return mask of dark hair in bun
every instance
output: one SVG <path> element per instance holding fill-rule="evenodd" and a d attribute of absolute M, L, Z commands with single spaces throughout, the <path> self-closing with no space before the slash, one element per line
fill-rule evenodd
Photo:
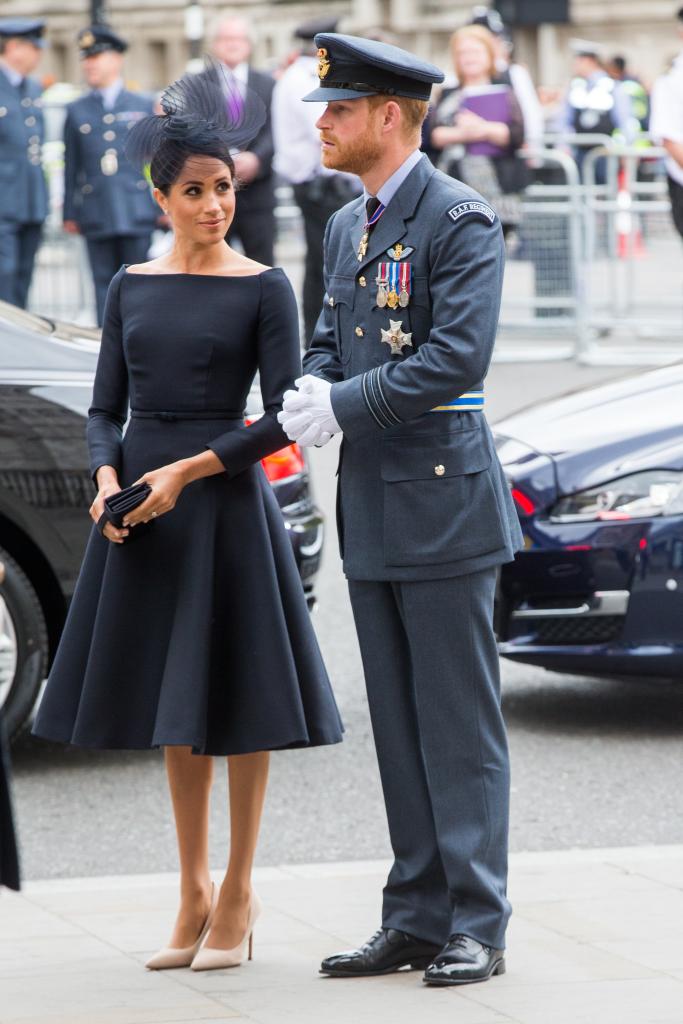
<path fill-rule="evenodd" d="M 187 160 L 195 156 L 205 156 L 214 158 L 226 164 L 233 179 L 235 175 L 235 165 L 229 147 L 216 142 L 212 147 L 204 149 L 200 152 L 188 150 L 185 145 L 174 140 L 169 139 L 162 142 L 151 160 L 150 171 L 150 177 L 153 185 L 166 195 L 178 179 Z"/>

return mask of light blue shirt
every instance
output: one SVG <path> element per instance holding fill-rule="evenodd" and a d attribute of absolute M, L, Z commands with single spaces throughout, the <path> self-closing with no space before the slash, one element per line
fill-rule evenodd
<path fill-rule="evenodd" d="M 0 61 L 0 69 L 4 72 L 10 83 L 10 84 L 16 88 L 23 82 L 23 76 L 18 72 L 3 61 Z"/>
<path fill-rule="evenodd" d="M 384 183 L 377 192 L 377 197 L 384 206 L 386 207 L 407 177 L 424 155 L 418 148 L 412 152 L 400 166 Z M 364 194 L 364 203 L 371 196 L 365 189 Z"/>
<path fill-rule="evenodd" d="M 122 79 L 119 79 L 111 85 L 102 89 L 96 90 L 101 96 L 105 110 L 111 110 L 115 105 L 119 95 L 123 89 L 124 84 Z"/>

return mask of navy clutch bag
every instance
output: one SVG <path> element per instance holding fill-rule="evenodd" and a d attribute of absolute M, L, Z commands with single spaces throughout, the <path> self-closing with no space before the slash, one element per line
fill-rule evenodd
<path fill-rule="evenodd" d="M 151 487 L 146 483 L 138 483 L 125 488 L 113 495 L 106 498 L 104 502 L 104 511 L 98 522 L 98 528 L 101 533 L 108 522 L 118 528 L 123 528 L 123 517 L 144 502 L 151 492 Z M 139 534 L 140 530 L 144 532 L 144 527 L 149 527 L 151 522 L 145 523 L 140 523 L 131 530 L 128 539 Z"/>

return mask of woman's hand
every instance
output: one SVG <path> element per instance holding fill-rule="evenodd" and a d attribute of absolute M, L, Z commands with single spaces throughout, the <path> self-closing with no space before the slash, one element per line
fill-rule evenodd
<path fill-rule="evenodd" d="M 97 526 L 104 510 L 104 499 L 119 492 L 121 488 L 116 475 L 112 469 L 111 473 L 103 474 L 98 470 L 98 492 L 89 510 L 90 515 Z M 125 529 L 118 529 L 110 523 L 106 523 L 102 532 L 106 539 L 114 543 L 122 544 L 130 532 Z"/>
<path fill-rule="evenodd" d="M 468 143 L 485 141 L 489 141 L 489 131 L 491 123 L 485 119 L 466 109 L 464 109 L 457 114 L 456 125 L 460 131 L 462 136 L 461 141 Z"/>
<path fill-rule="evenodd" d="M 135 483 L 146 483 L 152 488 L 152 492 L 143 503 L 124 517 L 124 526 L 132 527 L 141 522 L 147 522 L 173 509 L 181 492 L 188 481 L 184 465 L 180 462 L 167 465 L 143 475 Z"/>

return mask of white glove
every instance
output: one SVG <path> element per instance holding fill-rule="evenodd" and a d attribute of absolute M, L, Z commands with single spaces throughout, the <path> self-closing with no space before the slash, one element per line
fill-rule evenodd
<path fill-rule="evenodd" d="M 290 440 L 297 443 L 302 447 L 321 447 L 330 441 L 332 436 L 329 432 L 323 431 L 318 425 L 313 423 L 308 412 L 300 412 L 288 413 L 283 411 L 278 414 L 278 419 Z"/>
<path fill-rule="evenodd" d="M 288 437 L 305 447 L 313 445 L 321 446 L 327 443 L 333 434 L 341 430 L 332 410 L 331 397 L 331 383 L 309 374 L 295 381 L 299 391 L 288 390 L 284 395 L 283 409 L 277 417 Z"/>
<path fill-rule="evenodd" d="M 306 375 L 294 382 L 298 388 L 297 392 L 289 391 L 284 395 L 283 408 L 286 412 L 305 411 L 309 413 L 312 422 L 317 424 L 322 430 L 331 434 L 338 433 L 341 429 L 334 415 L 331 400 L 331 384 L 327 381 L 311 375 Z"/>

